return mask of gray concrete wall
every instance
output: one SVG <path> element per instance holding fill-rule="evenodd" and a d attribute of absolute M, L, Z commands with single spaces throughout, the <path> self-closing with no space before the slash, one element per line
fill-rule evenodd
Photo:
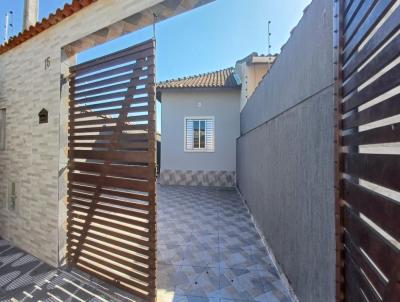
<path fill-rule="evenodd" d="M 332 31 L 332 1 L 326 0 L 314 0 L 306 10 L 303 17 L 297 26 L 293 30 L 290 38 L 284 46 L 281 53 L 271 69 L 254 93 L 243 110 L 241 116 L 241 132 L 245 133 L 253 128 L 301 102 L 331 85 L 333 80 L 332 61 L 333 54 L 332 49 L 332 42 L 333 38 Z"/>
<path fill-rule="evenodd" d="M 198 171 L 236 171 L 236 140 L 240 133 L 239 117 L 240 95 L 240 89 L 231 89 L 227 90 L 215 89 L 198 89 L 196 90 L 186 90 L 162 91 L 162 129 L 161 174 L 163 170 L 178 170 L 185 171 L 189 170 Z M 184 147 L 184 118 L 193 116 L 213 116 L 215 120 L 215 152 L 185 152 Z"/>
<path fill-rule="evenodd" d="M 335 249 L 334 200 L 333 89 L 332 0 L 314 0 L 295 29 L 270 72 L 264 79 L 247 104 L 241 114 L 241 129 L 242 135 L 237 142 L 237 178 L 238 186 L 276 258 L 290 282 L 299 300 L 305 302 L 330 302 L 335 300 Z"/>

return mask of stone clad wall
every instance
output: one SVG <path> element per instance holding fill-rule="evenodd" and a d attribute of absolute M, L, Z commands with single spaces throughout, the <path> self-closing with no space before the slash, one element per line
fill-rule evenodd
<path fill-rule="evenodd" d="M 248 102 L 241 114 L 241 136 L 237 141 L 237 182 L 241 193 L 248 205 L 259 227 L 270 246 L 300 301 L 309 302 L 334 302 L 335 295 L 334 159 L 333 64 L 332 0 L 314 0 L 305 12 L 269 73 L 263 80 Z"/>

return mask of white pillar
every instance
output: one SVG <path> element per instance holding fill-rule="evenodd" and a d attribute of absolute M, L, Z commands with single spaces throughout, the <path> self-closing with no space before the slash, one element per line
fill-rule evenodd
<path fill-rule="evenodd" d="M 38 20 L 38 16 L 39 0 L 25 0 L 23 27 L 25 29 L 29 29 L 29 27 L 35 25 Z"/>

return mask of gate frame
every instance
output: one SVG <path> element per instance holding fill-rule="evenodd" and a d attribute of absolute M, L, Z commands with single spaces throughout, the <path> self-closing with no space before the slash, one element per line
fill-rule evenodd
<path fill-rule="evenodd" d="M 344 278 L 344 243 L 344 231 L 343 227 L 344 223 L 343 214 L 343 202 L 341 198 L 341 172 L 343 164 L 341 154 L 341 122 L 342 112 L 341 107 L 343 75 L 342 71 L 343 63 L 343 58 L 344 40 L 341 31 L 343 27 L 344 12 L 342 0 L 334 0 L 333 19 L 333 45 L 334 49 L 333 53 L 334 75 L 334 123 L 334 181 L 335 203 L 335 227 L 336 249 L 336 301 L 340 302 L 344 300 L 345 281 Z"/>
<path fill-rule="evenodd" d="M 119 285 L 119 281 L 114 278 L 115 282 L 111 283 L 110 280 L 94 273 L 87 272 L 99 279 L 103 280 L 112 285 L 123 289 L 130 292 L 135 295 L 149 300 L 150 301 L 156 301 L 157 294 L 156 271 L 156 266 L 157 262 L 156 258 L 157 252 L 157 234 L 156 219 L 157 211 L 156 188 L 156 50 L 156 41 L 154 38 L 143 42 L 135 44 L 131 46 L 104 56 L 96 57 L 95 59 L 79 64 L 75 64 L 69 67 L 69 86 L 70 92 L 68 97 L 69 99 L 68 110 L 69 114 L 67 119 L 69 127 L 68 136 L 72 134 L 71 129 L 71 122 L 74 120 L 71 115 L 74 109 L 79 111 L 79 107 L 74 107 L 72 91 L 74 91 L 74 77 L 73 75 L 79 67 L 88 63 L 94 65 L 86 68 L 93 69 L 98 64 L 102 64 L 102 60 L 104 59 L 109 62 L 114 61 L 113 55 L 128 52 L 128 56 L 132 48 L 134 50 L 138 47 L 146 46 L 146 44 L 151 45 L 152 54 L 151 54 L 145 58 L 150 58 L 148 65 L 145 64 L 141 67 L 154 68 L 148 75 L 148 77 L 153 77 L 153 82 L 146 82 L 147 104 L 147 119 L 148 125 L 146 134 L 147 138 L 147 151 L 145 151 L 150 159 L 147 166 L 148 174 L 147 180 L 148 184 L 148 195 L 146 200 L 148 201 L 148 253 L 148 294 L 146 295 L 139 292 L 130 291 L 125 287 Z M 116 126 L 111 135 L 112 136 L 124 130 L 123 125 L 119 125 L 119 120 L 125 109 L 123 107 L 127 105 L 131 109 L 130 104 L 126 104 L 129 100 L 129 98 L 132 98 L 131 102 L 133 103 L 133 96 L 141 94 L 142 93 L 135 93 L 138 83 L 131 87 L 130 87 L 132 79 L 136 77 L 139 78 L 132 68 L 132 76 L 126 84 L 127 86 L 126 94 L 121 102 L 121 106 L 118 118 L 115 118 Z M 82 268 L 78 267 L 77 263 L 80 253 L 75 252 L 72 257 L 70 254 L 71 249 L 69 241 L 67 239 L 67 266 L 71 268 L 75 267 L 79 270 L 87 271 Z M 68 137 L 68 144 L 69 148 L 68 153 L 68 168 L 70 168 L 70 163 L 72 158 L 70 146 L 71 142 Z M 67 233 L 68 235 L 70 230 L 69 226 L 72 219 L 70 215 L 71 210 L 68 209 L 67 220 L 68 222 Z M 108 170 L 107 165 L 102 173 L 101 171 L 99 178 L 105 178 Z M 97 202 L 92 199 L 89 204 L 93 207 L 93 213 L 96 208 Z M 87 231 L 84 226 L 81 239 L 85 240 Z M 118 143 L 111 140 L 109 144 L 111 149 L 107 150 L 107 152 L 113 152 L 111 145 Z M 104 179 L 95 184 L 99 186 L 100 183 L 100 192 L 103 185 Z M 68 191 L 70 191 L 70 178 L 68 175 Z M 67 206 L 71 203 L 70 197 L 68 197 Z M 135 64 L 144 58 L 141 57 L 137 59 Z M 107 107 L 107 102 L 102 103 L 106 109 Z M 79 242 L 74 245 L 77 246 L 82 246 Z M 132 97 L 127 96 L 129 91 L 132 95 Z M 123 58 L 127 55 L 122 55 L 119 57 Z M 125 116 L 128 116 L 128 109 Z M 99 90 L 106 89 L 109 87 L 106 87 Z M 88 89 L 97 89 L 96 87 Z M 129 121 L 123 121 L 124 124 Z M 89 225 L 86 229 L 90 229 Z M 140 50 L 139 53 L 144 51 Z M 96 62 L 98 60 L 101 62 Z M 108 105 L 109 107 L 113 105 Z"/>

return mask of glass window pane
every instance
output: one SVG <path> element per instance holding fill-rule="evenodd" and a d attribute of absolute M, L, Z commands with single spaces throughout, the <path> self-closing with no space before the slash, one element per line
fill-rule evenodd
<path fill-rule="evenodd" d="M 199 148 L 199 122 L 198 120 L 193 122 L 194 126 L 194 147 L 195 149 Z"/>
<path fill-rule="evenodd" d="M 200 148 L 205 148 L 205 138 L 206 140 L 205 133 L 205 120 L 201 120 L 203 121 L 200 121 Z"/>
<path fill-rule="evenodd" d="M 192 150 L 194 146 L 193 145 L 193 120 L 189 119 L 188 118 L 186 125 L 186 149 L 188 150 Z"/>

